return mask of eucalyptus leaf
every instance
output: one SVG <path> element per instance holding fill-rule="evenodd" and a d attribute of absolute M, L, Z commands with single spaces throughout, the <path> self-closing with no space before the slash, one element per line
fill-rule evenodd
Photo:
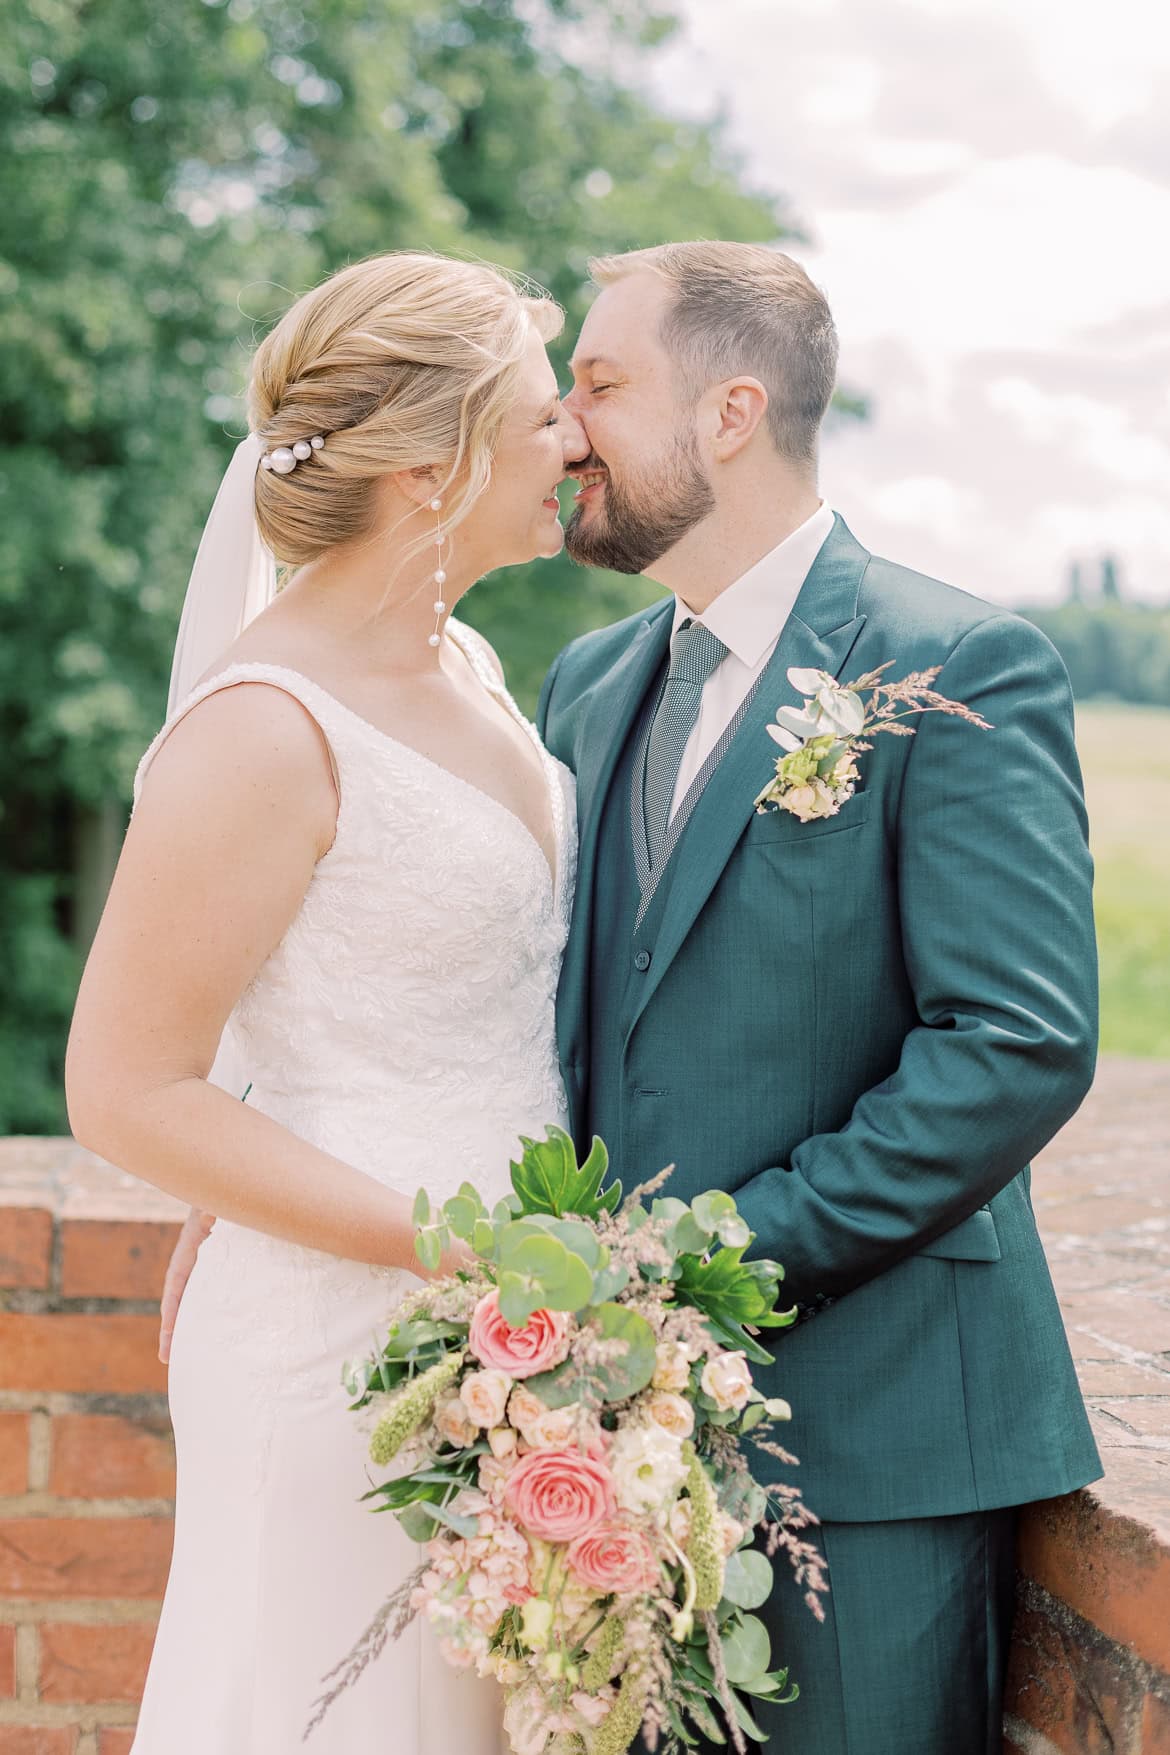
<path fill-rule="evenodd" d="M 737 1212 L 720 1218 L 715 1228 L 716 1236 L 724 1246 L 732 1248 L 743 1248 L 749 1244 L 753 1235 L 746 1221 Z"/>
<path fill-rule="evenodd" d="M 723 1595 L 728 1601 L 745 1610 L 757 1608 L 767 1602 L 774 1585 L 773 1563 L 759 1549 L 735 1550 L 726 1561 Z"/>
<path fill-rule="evenodd" d="M 629 1284 L 630 1277 L 629 1270 L 620 1263 L 610 1263 L 594 1272 L 590 1303 L 600 1304 L 613 1299 Z"/>
<path fill-rule="evenodd" d="M 474 1537 L 478 1530 L 478 1520 L 475 1516 L 455 1513 L 442 1503 L 436 1502 L 430 1506 L 431 1513 L 442 1523 L 464 1538 Z"/>
<path fill-rule="evenodd" d="M 713 1229 L 704 1229 L 689 1208 L 685 1208 L 674 1224 L 668 1237 L 668 1246 L 676 1256 L 686 1254 L 701 1256 L 708 1250 L 713 1240 Z"/>
<path fill-rule="evenodd" d="M 471 1237 L 471 1245 L 476 1254 L 482 1258 L 494 1259 L 496 1243 L 496 1228 L 490 1220 L 480 1217 L 475 1223 Z"/>
<path fill-rule="evenodd" d="M 656 1346 L 654 1333 L 646 1319 L 637 1312 L 616 1302 L 605 1302 L 590 1312 L 588 1322 L 599 1330 L 604 1340 L 622 1340 L 626 1349 L 621 1356 L 599 1369 L 597 1374 L 605 1401 L 620 1401 L 637 1393 L 650 1383 L 656 1364 Z"/>
<path fill-rule="evenodd" d="M 426 1543 L 436 1534 L 438 1524 L 430 1509 L 423 1503 L 417 1501 L 396 1513 L 397 1520 L 408 1539 L 418 1544 Z"/>
<path fill-rule="evenodd" d="M 736 1205 L 732 1196 L 724 1190 L 712 1190 L 701 1194 L 692 1201 L 691 1208 L 697 1224 L 708 1233 L 714 1233 L 721 1219 L 736 1214 Z"/>
<path fill-rule="evenodd" d="M 420 1188 L 416 1194 L 412 1211 L 412 1222 L 417 1227 L 430 1223 L 431 1209 L 429 1196 L 426 1188 Z"/>
<path fill-rule="evenodd" d="M 738 1618 L 723 1638 L 724 1665 L 729 1681 L 734 1685 L 749 1685 L 767 1672 L 771 1660 L 770 1640 L 766 1626 L 758 1617 L 748 1614 Z"/>
<path fill-rule="evenodd" d="M 443 1218 L 457 1237 L 465 1241 L 470 1239 L 481 1205 L 477 1200 L 472 1200 L 462 1195 L 456 1195 L 449 1198 L 442 1207 Z"/>
<path fill-rule="evenodd" d="M 500 1273 L 498 1285 L 499 1309 L 506 1322 L 514 1328 L 523 1328 L 534 1310 L 542 1307 L 544 1295 L 539 1287 L 535 1287 L 530 1279 L 509 1270 L 504 1270 Z"/>
<path fill-rule="evenodd" d="M 424 1267 L 433 1273 L 438 1268 L 442 1253 L 442 1249 L 438 1229 L 428 1228 L 417 1232 L 414 1243 L 415 1253 Z"/>
<path fill-rule="evenodd" d="M 557 1409 L 568 1405 L 581 1398 L 581 1382 L 579 1368 L 571 1359 L 566 1361 L 549 1371 L 537 1374 L 525 1380 L 525 1386 L 541 1399 L 549 1409 Z"/>

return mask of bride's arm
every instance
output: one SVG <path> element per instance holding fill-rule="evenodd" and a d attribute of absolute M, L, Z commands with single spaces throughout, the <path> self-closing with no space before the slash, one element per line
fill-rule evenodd
<path fill-rule="evenodd" d="M 344 1258 L 413 1269 L 411 1199 L 301 1140 L 282 1126 L 206 1081 L 230 1009 L 295 917 L 318 860 L 335 833 L 337 801 L 327 749 L 318 727 L 298 703 L 275 688 L 247 683 L 208 697 L 174 728 L 147 775 L 80 988 L 68 1050 L 66 1081 L 71 1126 L 77 1139 L 103 1157 L 204 1211 Z"/>

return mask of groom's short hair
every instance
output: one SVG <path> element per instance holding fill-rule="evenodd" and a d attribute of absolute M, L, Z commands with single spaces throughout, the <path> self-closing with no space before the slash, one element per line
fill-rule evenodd
<path fill-rule="evenodd" d="M 671 286 L 675 295 L 661 325 L 660 340 L 679 365 L 687 392 L 697 398 L 708 385 L 741 372 L 758 378 L 768 392 L 767 426 L 778 453 L 793 462 L 815 464 L 818 431 L 834 389 L 838 352 L 837 332 L 825 296 L 793 258 L 771 248 L 735 242 L 701 241 L 668 244 L 597 258 L 588 263 L 592 280 L 603 287 L 637 272 L 655 272 Z"/>

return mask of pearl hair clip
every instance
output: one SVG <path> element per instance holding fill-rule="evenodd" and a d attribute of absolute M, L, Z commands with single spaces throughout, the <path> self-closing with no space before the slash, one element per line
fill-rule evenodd
<path fill-rule="evenodd" d="M 325 443 L 324 437 L 318 434 L 307 440 L 298 440 L 290 447 L 278 447 L 262 454 L 260 461 L 263 468 L 285 476 L 292 472 L 298 463 L 309 459 L 313 452 L 323 450 Z"/>

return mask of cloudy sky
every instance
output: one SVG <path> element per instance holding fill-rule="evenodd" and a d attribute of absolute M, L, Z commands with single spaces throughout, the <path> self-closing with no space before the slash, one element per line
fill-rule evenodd
<path fill-rule="evenodd" d="M 1147 597 L 1170 599 L 1170 17 L 1159 0 L 799 0 L 674 0 L 686 27 L 653 68 L 657 95 L 685 113 L 721 112 L 756 184 L 787 195 L 811 242 L 791 247 L 828 293 L 842 337 L 842 381 L 872 394 L 874 417 L 827 440 L 821 486 L 867 546 L 1004 603 L 1062 596 L 1068 562 L 1080 558 L 1089 582 L 1104 550 L 1119 555 L 1124 590 Z"/>

